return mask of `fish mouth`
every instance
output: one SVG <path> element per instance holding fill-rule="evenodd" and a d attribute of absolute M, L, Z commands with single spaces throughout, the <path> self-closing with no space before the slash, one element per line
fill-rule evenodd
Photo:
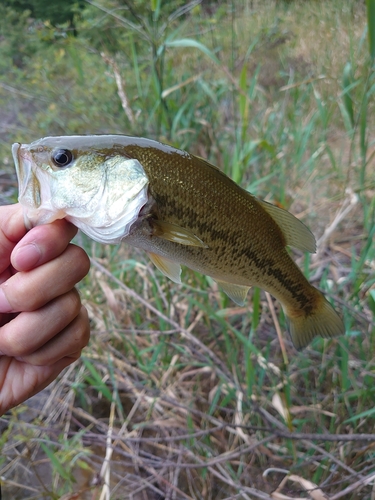
<path fill-rule="evenodd" d="M 36 225 L 32 220 L 33 211 L 40 205 L 40 184 L 32 168 L 33 164 L 31 153 L 27 149 L 27 145 L 23 145 L 20 143 L 14 143 L 12 146 L 12 153 L 17 175 L 19 188 L 19 193 L 18 200 L 23 206 L 24 218 L 24 222 L 27 229 L 30 229 Z"/>
<path fill-rule="evenodd" d="M 20 154 L 21 144 L 19 143 L 14 143 L 12 146 L 12 153 L 15 166 L 19 185 L 20 188 L 23 183 L 23 181 L 25 177 L 24 173 L 23 164 L 20 160 Z"/>
<path fill-rule="evenodd" d="M 12 153 L 15 165 L 19 186 L 19 196 L 23 197 L 27 189 L 32 171 L 32 163 L 30 154 L 24 149 L 20 143 L 16 143 L 12 145 Z"/>

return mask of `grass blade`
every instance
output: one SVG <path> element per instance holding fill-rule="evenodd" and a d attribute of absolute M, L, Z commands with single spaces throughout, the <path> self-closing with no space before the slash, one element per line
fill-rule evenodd
<path fill-rule="evenodd" d="M 221 64 L 219 60 L 215 54 L 203 44 L 193 39 L 180 39 L 176 40 L 170 40 L 165 42 L 165 46 L 168 47 L 192 48 L 195 48 L 199 50 L 209 57 L 215 64 L 219 65 Z"/>
<path fill-rule="evenodd" d="M 351 127 L 354 128 L 355 123 L 354 116 L 353 102 L 351 94 L 351 90 L 353 86 L 353 76 L 351 63 L 348 61 L 344 68 L 343 75 L 343 92 L 342 94 L 344 106 L 347 114 L 350 120 Z"/>
<path fill-rule="evenodd" d="M 371 58 L 373 62 L 375 58 L 375 0 L 368 0 L 366 1 L 367 7 L 367 20 L 368 30 L 369 50 Z"/>

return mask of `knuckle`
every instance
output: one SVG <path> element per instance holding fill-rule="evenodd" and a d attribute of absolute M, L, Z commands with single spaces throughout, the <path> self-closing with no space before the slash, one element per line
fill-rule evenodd
<path fill-rule="evenodd" d="M 83 350 L 79 350 L 75 352 L 74 352 L 68 356 L 69 362 L 70 363 L 72 363 L 76 361 L 81 357 L 82 351 Z"/>
<path fill-rule="evenodd" d="M 28 355 L 32 350 L 26 341 L 25 343 L 24 339 L 22 339 L 20 335 L 15 336 L 11 328 L 4 331 L 1 340 L 1 351 L 7 355 L 11 357 L 18 358 Z"/>
<path fill-rule="evenodd" d="M 82 306 L 79 317 L 81 328 L 80 343 L 81 349 L 87 346 L 89 342 L 90 338 L 90 326 L 88 316 L 86 309 Z"/>
<path fill-rule="evenodd" d="M 88 272 L 90 267 L 90 262 L 89 258 L 86 253 L 83 249 L 73 244 L 69 244 L 67 248 L 65 253 L 67 265 L 71 266 L 72 273 L 73 272 L 77 282 L 81 280 Z"/>
<path fill-rule="evenodd" d="M 66 308 L 69 312 L 71 317 L 75 318 L 79 315 L 81 308 L 81 301 L 80 296 L 76 288 L 72 288 L 71 290 L 66 293 L 64 297 L 66 302 Z"/>
<path fill-rule="evenodd" d="M 39 281 L 35 281 L 28 273 L 19 272 L 10 277 L 7 283 L 6 292 L 7 298 L 12 307 L 13 312 L 32 311 L 41 307 L 50 300 L 48 287 L 42 285 Z"/>
<path fill-rule="evenodd" d="M 8 301 L 12 306 L 13 312 L 17 312 L 29 310 L 32 310 L 37 302 L 37 297 L 43 294 L 43 290 L 38 290 L 38 294 L 34 293 L 30 293 L 30 289 L 25 282 L 24 277 L 21 273 L 17 273 L 8 280 L 6 288 L 6 294 Z"/>
<path fill-rule="evenodd" d="M 85 306 L 81 306 L 76 317 L 69 326 L 69 328 L 72 333 L 71 338 L 73 342 L 74 339 L 74 349 L 79 349 L 80 351 L 89 344 L 90 334 L 90 328 L 88 316 Z"/>

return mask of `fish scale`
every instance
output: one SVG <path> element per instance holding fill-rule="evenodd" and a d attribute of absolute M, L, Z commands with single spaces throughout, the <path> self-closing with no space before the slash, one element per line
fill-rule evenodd
<path fill-rule="evenodd" d="M 191 159 L 188 163 L 188 167 L 163 152 L 153 152 L 152 159 L 157 154 L 162 156 L 158 162 L 152 163 L 146 154 L 135 147 L 125 148 L 126 154 L 139 160 L 145 169 L 146 173 L 150 180 L 150 191 L 156 202 L 160 218 L 166 218 L 192 230 L 208 245 L 209 249 L 199 249 L 192 247 L 174 247 L 176 252 L 183 252 L 188 251 L 190 255 L 195 255 L 199 252 L 214 254 L 212 258 L 220 256 L 220 261 L 212 264 L 219 272 L 221 263 L 226 273 L 238 273 L 238 258 L 249 256 L 242 264 L 243 269 L 248 271 L 246 278 L 247 284 L 252 274 L 252 268 L 267 270 L 265 266 L 256 266 L 255 256 L 267 252 L 274 254 L 271 244 L 279 246 L 280 253 L 288 254 L 283 248 L 285 244 L 285 239 L 281 231 L 271 217 L 263 213 L 263 219 L 268 217 L 268 228 L 264 231 L 264 221 L 259 216 L 260 209 L 256 205 L 256 200 L 244 190 L 239 191 L 238 186 L 226 177 L 217 174 L 216 168 L 199 170 L 199 159 Z M 177 182 L 183 174 L 191 177 L 194 172 L 200 172 L 197 176 L 199 185 L 215 186 L 215 190 L 208 188 L 204 190 L 184 190 L 185 196 L 181 195 Z M 221 200 L 221 204 L 215 212 L 212 208 L 213 195 Z M 175 177 L 163 176 L 163 169 L 174 169 Z M 272 256 L 270 265 L 276 265 Z M 288 258 L 288 264 L 294 265 L 293 261 Z M 237 258 L 233 258 L 234 251 L 238 254 Z M 192 206 L 196 207 L 192 215 Z M 207 197 L 202 196 L 205 190 Z M 248 213 L 252 215 L 245 218 Z M 251 236 L 256 233 L 256 238 Z"/>
<path fill-rule="evenodd" d="M 202 262 L 202 255 L 206 255 L 204 260 L 205 272 L 214 278 L 240 285 L 255 285 L 265 287 L 276 297 L 285 301 L 287 290 L 289 300 L 298 302 L 299 309 L 303 310 L 305 315 L 309 315 L 320 298 L 320 294 L 305 280 L 285 249 L 285 238 L 276 223 L 269 217 L 267 230 L 264 229 L 264 218 L 268 215 L 263 213 L 263 220 L 259 216 L 260 210 L 254 198 L 220 173 L 214 168 L 199 169 L 199 159 L 193 157 L 185 158 L 183 163 L 161 151 L 156 153 L 160 158 L 155 164 L 150 162 L 149 154 L 134 147 L 124 149 L 129 156 L 140 161 L 150 179 L 151 192 L 160 208 L 160 217 L 170 217 L 182 226 L 191 229 L 208 245 L 209 249 L 199 249 L 192 247 L 182 247 L 177 244 L 162 242 L 163 253 L 168 254 L 173 253 L 180 262 L 196 270 L 202 270 L 194 264 L 198 261 Z M 196 172 L 199 186 L 207 186 L 207 197 L 201 197 L 203 190 L 196 191 L 184 189 L 185 196 L 175 196 L 182 191 L 175 188 L 183 175 L 190 177 Z M 223 202 L 213 218 L 212 212 L 208 210 L 214 194 Z M 201 212 L 192 219 L 185 216 L 194 202 Z M 230 223 L 236 220 L 241 222 L 241 230 L 233 229 Z M 167 168 L 173 168 L 175 177 L 163 175 Z M 272 248 L 280 245 L 276 255 Z M 251 238 L 251 234 L 257 234 L 258 238 Z M 252 214 L 244 219 L 243 214 Z M 143 248 L 149 249 L 147 242 Z M 155 151 L 151 157 L 155 159 Z M 214 190 L 209 188 L 215 186 Z"/>
<path fill-rule="evenodd" d="M 179 283 L 181 264 L 212 277 L 237 304 L 244 305 L 249 287 L 257 285 L 275 296 L 282 304 L 294 345 L 298 348 L 305 347 L 316 334 L 328 338 L 344 333 L 344 326 L 340 318 L 321 292 L 309 283 L 288 253 L 286 246 L 293 246 L 303 251 L 315 251 L 315 239 L 305 225 L 288 212 L 256 198 L 235 183 L 216 167 L 205 160 L 167 145 L 143 138 L 110 135 L 106 136 L 73 136 L 44 138 L 29 145 L 14 144 L 13 151 L 20 187 L 20 202 L 24 204 L 25 220 L 30 225 L 48 222 L 65 216 L 97 241 L 115 243 L 121 241 L 145 250 L 151 259 L 164 274 Z M 90 193 L 98 192 L 98 185 L 103 194 L 102 199 L 90 198 Z M 30 207 L 30 199 L 40 199 L 40 207 Z M 85 214 L 84 198 L 92 210 L 92 214 Z M 53 196 L 45 193 L 58 193 L 59 205 L 58 210 Z M 62 166 L 57 163 L 62 158 L 67 162 Z"/>

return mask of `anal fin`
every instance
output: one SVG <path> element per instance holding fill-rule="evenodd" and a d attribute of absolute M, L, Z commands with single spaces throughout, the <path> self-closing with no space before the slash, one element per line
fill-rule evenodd
<path fill-rule="evenodd" d="M 148 252 L 148 256 L 155 266 L 166 276 L 174 282 L 181 285 L 181 280 L 180 276 L 181 272 L 181 267 L 179 264 L 172 261 L 166 258 L 161 256 L 154 253 Z"/>
<path fill-rule="evenodd" d="M 246 302 L 247 293 L 251 287 L 247 286 L 238 285 L 226 282 L 215 280 L 223 291 L 225 292 L 227 296 L 233 300 L 236 304 L 240 306 L 244 306 Z"/>

